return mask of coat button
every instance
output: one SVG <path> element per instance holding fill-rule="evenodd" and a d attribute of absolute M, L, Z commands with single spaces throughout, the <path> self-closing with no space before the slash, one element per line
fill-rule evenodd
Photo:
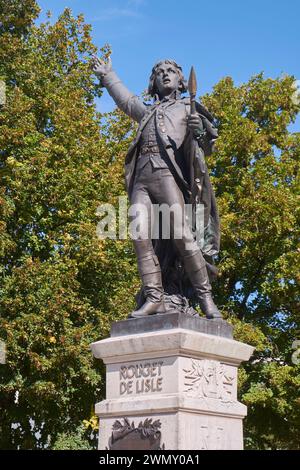
<path fill-rule="evenodd" d="M 160 130 L 164 133 L 167 131 L 165 130 L 167 129 L 163 128 Z"/>

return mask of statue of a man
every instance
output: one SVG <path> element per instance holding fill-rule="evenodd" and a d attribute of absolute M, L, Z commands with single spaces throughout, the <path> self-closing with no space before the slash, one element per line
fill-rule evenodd
<path fill-rule="evenodd" d="M 142 284 L 142 288 L 138 308 L 130 315 L 135 318 L 166 312 L 166 296 L 194 299 L 207 318 L 220 318 L 221 314 L 213 301 L 209 273 L 213 273 L 212 258 L 219 250 L 219 221 L 214 197 L 203 156 L 210 153 L 217 134 L 211 115 L 202 104 L 197 103 L 197 113 L 191 114 L 190 101 L 188 97 L 181 97 L 187 90 L 181 67 L 172 60 L 162 60 L 153 67 L 148 90 L 154 101 L 152 105 L 146 104 L 126 88 L 113 70 L 111 60 L 106 62 L 95 57 L 92 64 L 93 70 L 121 110 L 139 123 L 137 134 L 129 149 L 125 162 L 125 179 L 131 205 L 140 204 L 147 208 L 147 216 L 140 223 L 140 236 L 133 240 Z M 184 205 L 188 203 L 204 205 L 204 245 L 200 248 L 185 216 L 180 220 L 170 217 L 170 224 L 172 239 L 155 242 L 151 239 L 151 207 L 153 203 L 171 205 L 178 204 L 184 214 Z M 192 190 L 191 174 L 189 166 L 191 138 L 197 142 L 196 164 L 202 165 L 201 182 L 198 186 L 199 191 Z M 174 237 L 174 233 L 182 233 L 180 238 Z M 194 176 L 198 171 L 194 165 Z M 173 304 L 168 310 L 175 309 Z"/>

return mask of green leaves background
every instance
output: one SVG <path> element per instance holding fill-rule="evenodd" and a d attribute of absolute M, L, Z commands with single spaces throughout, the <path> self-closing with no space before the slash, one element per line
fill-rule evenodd
<path fill-rule="evenodd" d="M 93 407 L 105 394 L 104 369 L 91 355 L 89 343 L 108 335 L 111 321 L 126 317 L 134 305 L 134 297 L 139 285 L 134 255 L 130 240 L 98 240 L 96 236 L 96 209 L 101 202 L 117 202 L 118 195 L 125 195 L 123 168 L 124 157 L 135 125 L 118 110 L 103 116 L 96 112 L 95 98 L 101 98 L 101 91 L 89 69 L 89 60 L 96 51 L 91 38 L 91 30 L 82 17 L 74 18 L 67 9 L 55 23 L 34 25 L 40 9 L 34 0 L 0 0 L 0 77 L 6 84 L 7 102 L 0 110 L 0 337 L 7 345 L 7 363 L 0 366 L 0 448 L 72 448 L 72 435 L 75 448 L 80 448 L 80 435 L 84 446 L 95 445 Z M 220 135 L 216 151 L 208 160 L 222 221 L 222 248 L 219 259 L 220 276 L 214 287 L 216 300 L 226 317 L 235 327 L 235 337 L 256 347 L 254 358 L 240 369 L 239 380 L 240 399 L 249 406 L 245 425 L 246 446 L 250 448 L 299 448 L 300 401 L 299 396 L 299 367 L 291 362 L 292 342 L 299 337 L 299 168 L 300 134 L 289 130 L 299 111 L 294 88 L 294 77 L 287 76 L 271 79 L 259 74 L 239 87 L 228 77 L 220 81 L 211 94 L 201 98 L 219 122 Z M 105 45 L 98 53 L 107 56 L 110 48 Z"/>

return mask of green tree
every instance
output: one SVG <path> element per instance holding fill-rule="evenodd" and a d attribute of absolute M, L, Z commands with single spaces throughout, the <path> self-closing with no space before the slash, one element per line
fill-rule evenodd
<path fill-rule="evenodd" d="M 248 417 L 246 421 L 246 444 L 251 448 L 299 448 L 300 434 L 299 367 L 291 362 L 293 340 L 299 338 L 300 303 L 299 282 L 300 278 L 299 221 L 299 175 L 300 133 L 289 132 L 289 126 L 294 122 L 299 111 L 299 100 L 296 95 L 294 77 L 286 76 L 275 79 L 266 79 L 260 73 L 243 86 L 235 87 L 231 78 L 225 78 L 216 85 L 211 95 L 204 97 L 204 101 L 219 122 L 220 136 L 216 152 L 208 161 L 217 193 L 222 223 L 222 249 L 220 255 L 220 267 L 221 275 L 215 287 L 219 305 L 223 305 L 224 312 L 234 325 L 236 338 L 254 345 L 257 349 L 253 360 L 242 369 L 240 375 L 240 397 L 248 406 Z"/>
<path fill-rule="evenodd" d="M 119 110 L 102 117 L 96 112 L 95 99 L 102 96 L 87 63 L 96 49 L 91 42 L 90 29 L 81 16 L 75 19 L 67 9 L 54 24 L 34 25 L 39 10 L 35 1 L 0 0 L 0 78 L 6 82 L 7 101 L 0 111 L 0 337 L 7 345 L 7 364 L 0 366 L 0 448 L 80 448 L 94 444 L 92 427 L 85 431 L 82 425 L 90 421 L 94 404 L 104 397 L 104 368 L 92 358 L 88 344 L 108 334 L 110 322 L 126 317 L 134 304 L 134 295 L 139 285 L 134 254 L 129 240 L 99 240 L 96 235 L 96 208 L 102 202 L 117 202 L 118 195 L 125 195 L 123 168 L 124 157 L 135 126 Z M 249 406 L 245 429 L 246 445 L 250 448 L 298 448 L 300 437 L 299 367 L 291 362 L 293 340 L 299 338 L 299 209 L 298 205 L 300 136 L 288 129 L 299 111 L 292 76 L 269 80 L 258 74 L 243 86 L 235 86 L 231 78 L 224 78 L 203 100 L 216 117 L 221 132 L 217 150 L 208 160 L 222 219 L 222 250 L 219 258 L 220 276 L 215 285 L 216 301 L 235 328 L 235 337 L 256 347 L 254 358 L 239 370 L 240 399 Z M 107 55 L 110 50 L 105 46 L 100 53 Z"/>
<path fill-rule="evenodd" d="M 101 96 L 101 91 L 94 82 L 88 62 L 96 49 L 91 43 L 90 27 L 84 23 L 83 17 L 74 18 L 67 9 L 54 24 L 33 25 L 39 10 L 35 1 L 0 0 L 0 76 L 6 85 L 6 104 L 0 110 L 0 335 L 7 345 L 7 363 L 0 368 L 1 417 L 0 422 L 0 448 L 36 448 L 52 445 L 58 435 L 78 429 L 84 420 L 90 420 L 95 402 L 104 396 L 103 368 L 93 360 L 89 347 L 91 342 L 108 334 L 111 313 L 115 319 L 120 313 L 117 308 L 123 304 L 117 294 L 124 297 L 125 287 L 135 275 L 134 266 L 123 245 L 101 242 L 96 235 L 96 208 L 103 201 L 107 200 L 106 183 L 111 156 L 105 132 L 101 133 L 101 116 L 96 112 L 95 98 Z M 131 125 L 119 130 L 119 140 L 127 135 Z"/>

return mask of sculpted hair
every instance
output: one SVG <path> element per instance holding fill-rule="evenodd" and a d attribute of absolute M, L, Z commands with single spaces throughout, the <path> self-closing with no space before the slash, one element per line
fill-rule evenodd
<path fill-rule="evenodd" d="M 181 93 L 183 93 L 187 91 L 187 84 L 182 72 L 182 68 L 173 60 L 168 59 L 157 62 L 154 66 L 151 73 L 148 89 L 148 93 L 152 96 L 153 96 L 158 93 L 155 84 L 156 72 L 159 67 L 163 64 L 169 64 L 173 66 L 176 70 L 177 74 L 178 74 L 180 79 L 179 88 L 178 88 Z"/>

